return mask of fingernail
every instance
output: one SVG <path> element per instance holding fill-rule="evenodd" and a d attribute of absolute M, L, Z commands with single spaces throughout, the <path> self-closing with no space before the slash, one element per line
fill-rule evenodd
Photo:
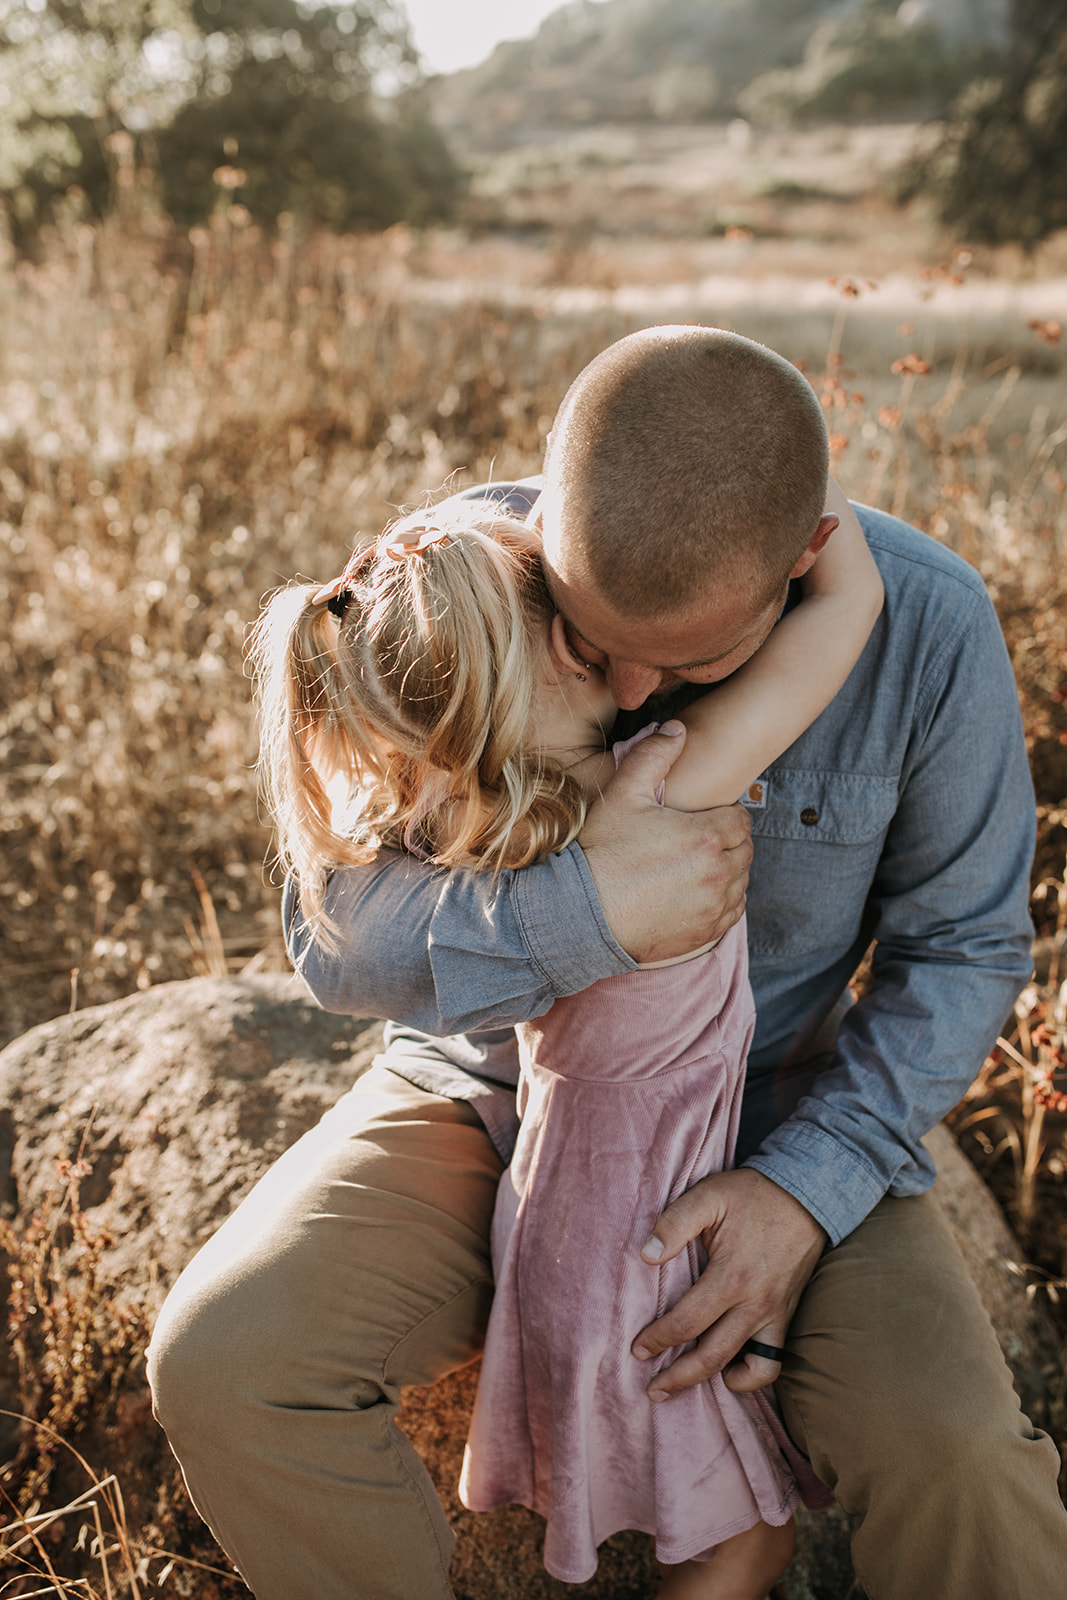
<path fill-rule="evenodd" d="M 632 1352 L 635 1357 L 640 1360 L 645 1360 L 650 1359 L 652 1352 L 644 1347 L 639 1345 L 633 1347 Z"/>
<path fill-rule="evenodd" d="M 660 725 L 659 732 L 669 737 L 676 737 L 680 735 L 684 732 L 684 725 L 678 721 L 672 719 Z"/>
<path fill-rule="evenodd" d="M 660 1260 L 664 1253 L 664 1245 L 657 1237 L 653 1236 L 641 1247 L 640 1255 L 647 1260 L 654 1262 Z"/>
<path fill-rule="evenodd" d="M 659 1390 L 652 1390 L 647 1392 L 649 1399 L 653 1402 L 660 1402 L 666 1400 L 669 1396 L 667 1391 Z"/>

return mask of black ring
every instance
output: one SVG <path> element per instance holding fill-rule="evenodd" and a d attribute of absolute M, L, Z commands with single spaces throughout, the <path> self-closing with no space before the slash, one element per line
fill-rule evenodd
<path fill-rule="evenodd" d="M 782 1348 L 752 1339 L 748 1339 L 742 1347 L 741 1353 L 751 1353 L 777 1363 L 784 1362 L 786 1351 Z"/>

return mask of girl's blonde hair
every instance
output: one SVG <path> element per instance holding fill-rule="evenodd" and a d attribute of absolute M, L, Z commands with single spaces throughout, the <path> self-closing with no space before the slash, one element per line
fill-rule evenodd
<path fill-rule="evenodd" d="M 449 508 L 446 521 L 427 511 L 390 526 L 376 543 L 354 552 L 339 582 L 328 589 L 292 584 L 270 597 L 251 635 L 250 650 L 260 724 L 262 784 L 277 828 L 279 858 L 297 873 L 303 915 L 330 944 L 331 926 L 322 906 L 329 867 L 371 862 L 382 845 L 412 846 L 439 866 L 495 871 L 527 865 L 572 842 L 582 826 L 587 805 L 576 782 L 539 749 L 533 717 L 536 690 L 548 673 L 544 623 L 552 608 L 541 573 L 538 538 L 522 523 L 476 510 Z"/>

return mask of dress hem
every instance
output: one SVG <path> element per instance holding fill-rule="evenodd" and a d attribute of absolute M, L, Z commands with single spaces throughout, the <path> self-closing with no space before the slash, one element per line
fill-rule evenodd
<path fill-rule="evenodd" d="M 598 1541 L 597 1550 L 607 1540 L 622 1532 L 638 1532 L 655 1539 L 655 1558 L 667 1565 L 677 1565 L 689 1560 L 710 1559 L 718 1545 L 762 1523 L 776 1527 L 788 1522 L 801 1498 L 796 1487 L 781 1500 L 773 1513 L 741 1517 L 714 1532 L 695 1537 L 680 1546 L 666 1546 L 657 1538 L 655 1527 L 627 1522 L 604 1533 Z M 479 1514 L 499 1510 L 511 1505 L 518 1505 L 549 1521 L 549 1512 L 529 1500 L 514 1496 L 495 1497 L 473 1505 L 461 1494 L 461 1499 L 466 1508 Z M 586 1583 L 595 1577 L 599 1566 L 598 1559 L 588 1569 L 564 1568 L 543 1558 L 544 1569 L 558 1581 L 574 1584 Z"/>

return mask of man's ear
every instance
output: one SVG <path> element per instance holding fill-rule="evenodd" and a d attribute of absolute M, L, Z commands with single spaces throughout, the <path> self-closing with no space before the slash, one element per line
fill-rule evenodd
<path fill-rule="evenodd" d="M 526 525 L 540 534 L 542 527 L 543 501 L 543 494 L 540 492 L 532 504 L 524 520 Z"/>
<path fill-rule="evenodd" d="M 839 518 L 832 514 L 824 514 L 820 519 L 815 534 L 789 574 L 790 579 L 800 578 L 810 569 L 832 533 L 839 526 Z"/>

